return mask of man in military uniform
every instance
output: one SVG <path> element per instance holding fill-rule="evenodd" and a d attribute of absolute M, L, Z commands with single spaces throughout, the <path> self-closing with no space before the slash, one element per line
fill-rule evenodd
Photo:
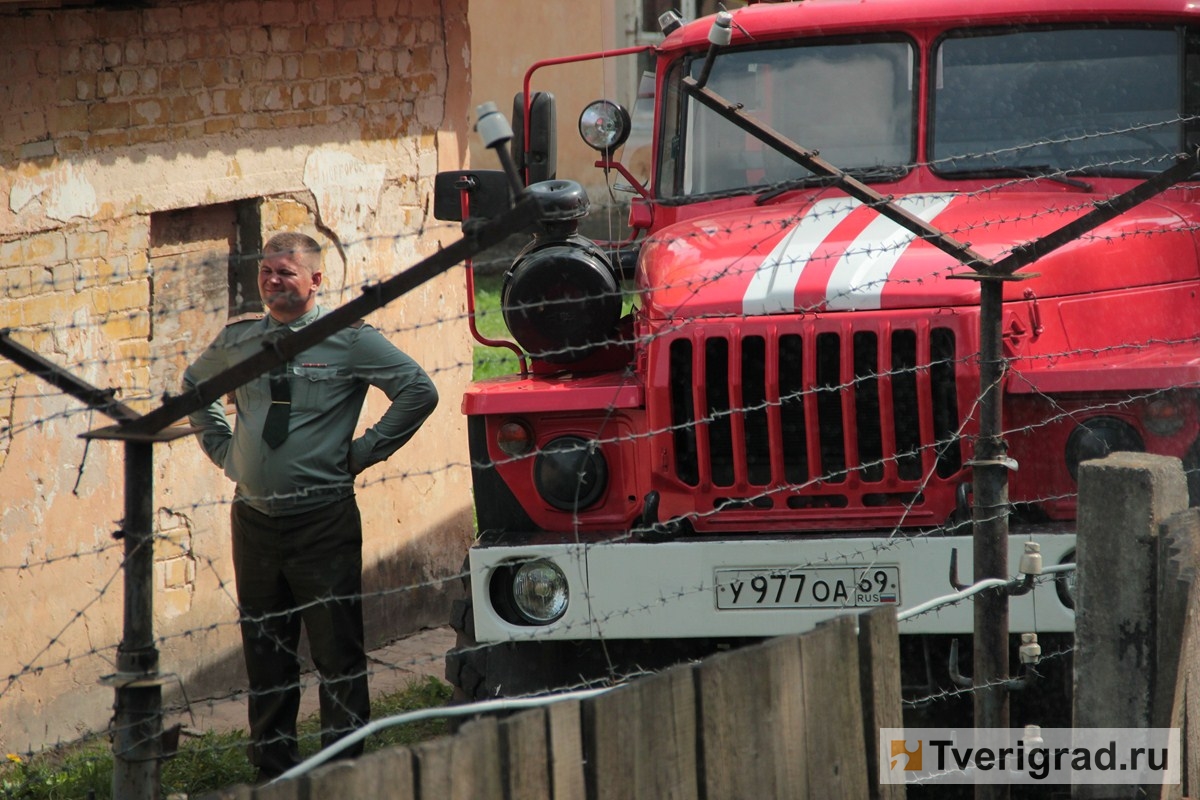
<path fill-rule="evenodd" d="M 239 387 L 235 393 L 236 425 L 231 426 L 220 401 L 190 416 L 203 450 L 237 484 L 231 513 L 233 558 L 249 687 L 250 754 L 261 781 L 275 777 L 299 762 L 295 729 L 300 697 L 298 648 L 302 621 L 308 635 L 312 657 L 321 677 L 320 702 L 323 747 L 366 723 L 370 715 L 362 613 L 361 521 L 354 494 L 354 476 L 392 455 L 412 437 L 437 404 L 437 390 L 423 369 L 369 325 L 359 323 L 341 330 L 276 369 Z M 322 278 L 319 243 L 303 233 L 281 233 L 266 242 L 257 282 L 267 315 L 232 321 L 183 376 L 187 390 L 263 349 L 264 343 L 310 324 L 324 313 L 316 301 Z M 353 436 L 369 386 L 381 388 L 392 402 L 385 414 L 359 438 Z M 348 754 L 361 753 L 361 743 Z"/>

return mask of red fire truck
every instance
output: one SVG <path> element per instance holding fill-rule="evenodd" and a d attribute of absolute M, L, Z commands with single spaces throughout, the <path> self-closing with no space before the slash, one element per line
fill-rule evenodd
<path fill-rule="evenodd" d="M 465 395 L 479 534 L 469 554 L 469 598 L 455 608 L 459 647 L 448 656 L 447 676 L 468 698 L 517 693 L 669 662 L 756 638 L 803 631 L 832 616 L 888 605 L 907 611 L 954 591 L 950 563 L 972 564 L 972 471 L 979 425 L 980 282 L 943 241 L 990 260 L 1004 259 L 1170 166 L 1197 143 L 1200 119 L 1200 11 L 1185 0 L 807 0 L 760 3 L 690 22 L 664 14 L 661 45 L 534 64 L 514 112 L 513 157 L 546 213 L 504 276 L 503 314 L 523 357 L 521 374 L 478 382 Z M 1178 456 L 1192 470 L 1200 452 L 1196 391 L 1200 371 L 1196 187 L 1182 183 L 1059 246 L 1003 284 L 1001 394 L 1009 481 L 1004 513 L 1011 522 L 1010 575 L 1035 572 L 1024 544 L 1035 542 L 1046 567 L 1073 561 L 1077 465 L 1117 449 Z M 632 115 L 611 99 L 590 104 L 579 116 L 579 131 L 631 193 L 628 241 L 596 243 L 579 233 L 589 204 L 580 186 L 555 176 L 554 98 L 536 89 L 538 76 L 561 63 L 627 56 L 652 57 L 641 101 L 650 111 L 648 171 L 640 176 L 620 158 Z M 1009 601 L 1011 632 L 1065 633 L 1073 629 L 1072 583 L 1066 572 Z M 481 218 L 510 201 L 506 183 L 482 171 L 439 175 L 438 204 L 449 218 Z M 903 618 L 901 634 L 971 634 L 970 602 Z"/>

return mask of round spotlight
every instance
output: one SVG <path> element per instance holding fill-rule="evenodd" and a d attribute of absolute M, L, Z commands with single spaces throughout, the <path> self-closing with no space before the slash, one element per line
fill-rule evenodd
<path fill-rule="evenodd" d="M 550 560 L 540 559 L 522 564 L 514 573 L 512 588 L 514 606 L 522 617 L 531 624 L 542 625 L 551 623 L 562 617 L 568 607 L 569 591 L 565 575 L 557 565 Z"/>
<path fill-rule="evenodd" d="M 583 109 L 578 124 L 580 134 L 586 144 L 607 155 L 622 145 L 629 136 L 631 129 L 631 118 L 625 108 L 611 101 L 599 100 L 591 103 Z"/>
<path fill-rule="evenodd" d="M 574 436 L 564 436 L 551 441 L 539 452 L 534 465 L 534 482 L 539 493 L 548 504 L 559 510 L 574 512 L 588 508 L 599 500 L 607 486 L 607 463 L 597 443 Z"/>
<path fill-rule="evenodd" d="M 1078 481 L 1078 466 L 1084 461 L 1105 457 L 1113 452 L 1124 451 L 1144 452 L 1145 447 L 1140 435 L 1129 423 L 1114 417 L 1094 417 L 1086 420 L 1073 430 L 1068 439 L 1065 451 L 1066 466 L 1072 478 Z"/>

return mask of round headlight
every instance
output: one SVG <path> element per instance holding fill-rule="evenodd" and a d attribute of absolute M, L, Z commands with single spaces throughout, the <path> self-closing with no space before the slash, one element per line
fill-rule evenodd
<path fill-rule="evenodd" d="M 513 575 L 512 592 L 515 607 L 525 620 L 533 624 L 548 624 L 562 617 L 568 607 L 569 593 L 566 577 L 560 568 L 552 561 L 541 559 L 522 564 Z"/>
<path fill-rule="evenodd" d="M 620 146 L 627 140 L 631 130 L 631 119 L 629 114 L 622 106 L 607 100 L 599 100 L 590 104 L 583 109 L 578 123 L 580 134 L 586 144 L 607 155 Z"/>
<path fill-rule="evenodd" d="M 1145 448 L 1141 436 L 1129 423 L 1115 417 L 1094 417 L 1086 420 L 1073 430 L 1068 439 L 1065 451 L 1066 466 L 1072 478 L 1078 480 L 1078 465 L 1084 461 L 1105 457 L 1114 452 L 1123 451 L 1144 452 Z"/>
<path fill-rule="evenodd" d="M 599 500 L 606 488 L 608 478 L 606 461 L 597 443 L 574 436 L 565 436 L 550 441 L 537 455 L 534 466 L 534 481 L 539 494 L 554 508 L 564 511 L 576 511 L 588 508 Z"/>

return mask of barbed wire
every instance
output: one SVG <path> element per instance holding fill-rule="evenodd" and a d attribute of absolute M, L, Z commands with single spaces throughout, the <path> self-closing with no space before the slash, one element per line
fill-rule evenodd
<path fill-rule="evenodd" d="M 916 458 L 923 466 L 911 489 L 912 498 L 898 504 L 889 523 L 861 533 L 872 541 L 866 548 L 831 539 L 825 554 L 777 569 L 799 570 L 821 566 L 874 564 L 916 541 L 955 533 L 972 523 L 965 519 L 938 525 L 914 525 L 910 519 L 919 508 L 918 498 L 937 479 L 938 452 L 971 438 L 978 402 L 977 395 L 956 404 L 960 416 L 941 437 L 921 437 L 911 451 L 849 460 L 840 468 L 813 467 L 802 481 L 786 481 L 774 476 L 764 485 L 752 484 L 733 499 L 751 504 L 829 486 L 874 469 L 895 469 L 903 459 Z M 630 350 L 680 338 L 689 325 L 743 319 L 738 310 L 693 309 L 702 291 L 721 281 L 752 275 L 760 269 L 767 248 L 802 218 L 779 205 L 761 208 L 753 222 L 685 233 L 666 243 L 676 247 L 718 236 L 744 236 L 747 250 L 711 275 L 641 288 L 634 301 L 635 324 L 595 341 L 595 346 Z M 635 447 L 683 432 L 698 432 L 719 424 L 735 425 L 752 414 L 773 414 L 793 402 L 807 407 L 826 396 L 851 397 L 858 388 L 871 382 L 914 380 L 942 367 L 957 377 L 974 372 L 974 305 L 968 304 L 953 309 L 960 319 L 946 326 L 964 337 L 951 356 L 898 365 L 879 356 L 871 368 L 856 373 L 852 367 L 835 380 L 805 384 L 794 390 L 723 408 L 700 407 L 688 421 L 645 426 L 635 431 L 607 433 L 624 411 L 614 402 L 595 410 L 595 446 Z M 72 636 L 112 591 L 125 559 L 109 559 L 123 544 L 108 541 L 75 548 L 71 553 L 25 554 L 0 566 L 0 571 L 22 577 L 61 570 L 64 576 L 80 562 L 103 559 L 107 574 L 94 590 L 29 657 L 17 648 L 0 693 L 3 700 L 26 688 L 23 684 L 57 670 L 88 673 L 114 665 L 119 646 L 115 641 L 78 649 Z M 1127 412 L 1176 391 L 1197 389 L 1195 382 L 1071 400 L 1038 388 L 1037 371 L 1066 361 L 1135 354 L 1162 348 L 1195 348 L 1200 335 L 1169 335 L 1064 349 L 1058 339 L 1049 345 L 1008 352 L 1004 381 L 1047 403 L 1050 411 L 1034 421 L 1006 427 L 1004 436 L 1031 435 L 1099 413 Z M 97 353 L 71 350 L 70 334 L 103 338 L 105 327 L 117 321 L 150 325 L 165 315 L 193 311 L 215 329 L 228 315 L 227 304 L 220 298 L 202 297 L 196 302 L 180 300 L 153 310 L 137 308 L 91 313 L 62 321 L 21 322 L 7 329 L 16 339 L 54 334 L 68 371 L 107 375 L 134 363 L 152 376 L 165 366 L 182 366 L 209 343 L 179 340 L 133 356 L 99 348 Z M 198 575 L 228 602 L 229 615 L 197 625 L 189 621 L 155 638 L 155 645 L 169 653 L 187 651 L 186 641 L 211 634 L 232 643 L 238 626 L 268 619 L 241 615 L 227 568 L 226 543 L 218 531 L 198 525 L 183 542 L 157 531 L 152 538 L 160 559 L 184 557 L 195 562 Z M 948 235 L 967 238 L 985 228 L 1059 220 L 1093 210 L 1106 196 L 1056 182 L 1093 170 L 1149 171 L 1157 162 L 1125 158 L 1068 169 L 981 183 L 978 189 L 957 194 L 967 202 L 1024 187 L 1055 183 L 1053 199 L 1043 199 L 1041 207 L 969 223 L 945 231 Z M 0 425 L 0 459 L 16 437 L 43 432 L 54 423 L 67 423 L 65 436 L 92 426 L 91 410 L 56 407 L 73 401 L 62 391 L 24 388 L 34 379 L 16 375 L 0 378 L 0 395 L 12 410 Z M 836 328 L 815 321 L 831 305 L 865 292 L 936 281 L 948 275 L 961 275 L 966 269 L 949 256 L 937 256 L 918 274 L 882 277 L 823 294 L 820 298 L 801 302 L 791 312 L 807 336 Z M 439 464 L 401 470 L 386 465 L 355 482 L 361 490 L 377 490 L 419 479 L 437 480 L 471 470 L 527 467 L 540 453 L 536 448 L 528 454 L 483 462 L 449 458 Z M 637 617 L 697 596 L 712 596 L 714 582 L 700 577 L 689 585 L 660 588 L 657 599 L 599 611 L 582 624 L 602 631 L 619 619 Z M 581 546 L 573 557 L 583 562 L 592 548 L 639 539 L 645 526 L 616 531 L 590 532 L 586 514 L 574 510 L 562 528 Z M 811 255 L 805 268 L 820 271 L 843 259 L 895 256 L 910 246 L 913 240 L 850 245 Z M 495 312 L 455 310 L 431 320 L 397 323 L 388 318 L 378 327 L 385 335 L 409 340 Z M 227 268 L 228 255 L 168 265 L 157 258 L 147 269 L 113 272 L 120 282 L 151 281 L 206 268 Z M 403 594 L 439 588 L 471 577 L 469 572 L 451 570 L 438 576 L 355 595 L 321 600 L 402 600 Z M 1135 238 L 1195 233 L 1197 225 L 1182 220 L 1168 226 L 1102 230 L 1080 237 L 1080 243 L 1113 243 Z M 175 675 L 182 697 L 163 708 L 168 714 L 189 714 L 206 704 L 242 701 L 250 694 L 241 689 L 188 698 L 188 675 Z M 186 497 L 172 496 L 169 512 L 206 519 L 232 502 L 231 496 Z M 440 657 L 433 654 L 394 663 L 368 659 L 366 677 L 425 666 Z M 690 508 L 676 519 L 695 525 L 719 520 L 736 508 L 718 502 L 712 508 Z M 672 293 L 676 295 L 661 318 L 638 324 L 637 313 L 648 299 Z M 957 688 L 904 701 L 906 705 L 935 703 L 991 687 L 986 685 Z M 119 388 L 124 398 L 150 401 L 167 388 L 129 382 Z M 1074 493 L 1056 489 L 1020 499 L 1031 505 L 1075 501 Z M 457 360 L 428 368 L 431 376 L 459 376 L 474 365 L 471 361 Z M 64 281 L 51 274 L 26 286 L 31 294 L 65 290 Z M 1116 131 L 1048 139 L 1015 149 L 1068 143 L 1124 132 Z M 548 298 L 511 311 L 568 308 L 573 299 Z M 74 277 L 69 288 L 76 292 L 106 289 L 112 282 Z M 373 277 L 340 288 L 342 296 L 372 289 Z M 638 380 L 630 369 L 613 381 L 613 392 Z M 928 310 L 879 311 L 890 318 L 915 318 Z M 842 214 L 846 209 L 836 205 L 803 212 L 813 216 Z M 511 639 L 515 643 L 539 641 L 541 634 L 535 628 Z M 956 163 L 957 156 L 909 166 L 938 168 Z M 928 615 L 969 600 L 961 598 L 919 612 Z M 616 661 L 609 661 L 610 677 L 629 678 Z M 386 236 L 342 245 L 371 248 Z M 1070 655 L 1068 649 L 1041 656 L 1046 663 Z M 304 689 L 313 682 L 308 674 L 288 688 Z M 85 734 L 85 741 L 114 734 L 114 725 L 107 732 Z M 658 246 L 665 238 L 651 236 L 641 246 Z M 823 187 L 808 187 L 801 190 L 817 198 Z M 21 418 L 20 413 L 34 408 L 41 416 Z M 490 647 L 487 643 L 459 649 L 463 652 Z M 976 156 L 1005 155 L 1014 147 Z M 563 626 L 565 635 L 578 633 L 569 622 Z M 1020 245 L 1015 244 L 996 253 L 1001 257 Z M 482 258 L 476 268 L 497 264 Z M 626 289 L 612 293 L 629 301 Z M 995 511 L 999 518 L 1010 514 L 1007 508 Z M 1193 119 L 1180 117 L 1157 126 Z M 1038 577 L 1039 587 L 1054 578 Z M 76 652 L 61 655 L 60 647 Z"/>

